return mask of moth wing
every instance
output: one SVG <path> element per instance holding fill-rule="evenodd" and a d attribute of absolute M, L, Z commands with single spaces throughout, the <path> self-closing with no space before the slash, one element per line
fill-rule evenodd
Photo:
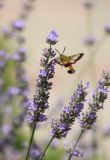
<path fill-rule="evenodd" d="M 73 64 L 77 62 L 77 61 L 83 57 L 84 53 L 80 53 L 75 55 L 69 56 L 69 57 L 71 64 Z"/>

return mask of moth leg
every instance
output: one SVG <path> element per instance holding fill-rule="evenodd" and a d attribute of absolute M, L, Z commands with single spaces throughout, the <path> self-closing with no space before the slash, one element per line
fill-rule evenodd
<path fill-rule="evenodd" d="M 63 55 L 64 51 L 65 53 L 66 47 L 65 45 L 62 53 Z"/>

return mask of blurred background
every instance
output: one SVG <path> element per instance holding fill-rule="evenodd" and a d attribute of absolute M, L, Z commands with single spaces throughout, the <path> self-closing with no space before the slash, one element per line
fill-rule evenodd
<path fill-rule="evenodd" d="M 40 68 L 40 60 L 42 53 L 43 49 L 48 46 L 45 42 L 47 36 L 51 29 L 55 29 L 58 33 L 59 37 L 59 41 L 55 46 L 61 53 L 65 45 L 66 47 L 65 55 L 73 55 L 81 52 L 84 53 L 84 57 L 76 63 L 74 67 L 76 71 L 73 75 L 68 74 L 66 68 L 57 65 L 55 71 L 55 75 L 53 79 L 53 89 L 51 90 L 50 103 L 51 108 L 48 112 L 50 119 L 59 115 L 60 114 L 56 115 L 62 110 L 63 105 L 68 104 L 69 97 L 73 92 L 77 85 L 81 79 L 84 83 L 88 81 L 90 82 L 90 97 L 93 91 L 100 76 L 103 70 L 110 71 L 110 30 L 110 0 L 89 0 L 92 6 L 87 6 L 86 3 L 87 0 L 34 0 L 31 10 L 28 17 L 25 22 L 25 28 L 22 32 L 22 34 L 25 38 L 26 42 L 22 45 L 25 46 L 27 52 L 26 57 L 26 61 L 22 64 L 28 76 L 29 92 L 29 96 L 32 97 L 35 92 L 36 79 Z M 97 158 L 104 160 L 106 159 L 110 160 L 110 154 L 109 150 L 110 146 L 110 135 L 105 138 L 104 135 L 105 131 L 110 131 L 110 93 L 104 105 L 104 110 L 99 113 L 98 121 L 94 130 L 95 134 L 88 132 L 87 137 L 91 140 L 92 135 L 98 146 L 101 146 L 98 152 L 101 156 Z M 2 35 L 3 31 L 8 29 L 12 24 L 18 18 L 22 12 L 23 6 L 26 2 L 26 0 L 18 0 L 14 1 L 10 0 L 0 0 L 0 34 Z M 45 122 L 36 134 L 36 140 L 40 133 L 40 138 L 38 139 L 38 143 L 46 143 L 48 140 L 50 128 L 48 127 L 50 122 Z M 73 128 L 73 132 L 71 132 L 67 138 L 68 143 L 74 140 L 79 130 L 76 124 Z M 8 53 L 15 52 L 16 45 L 14 41 L 9 39 L 5 47 L 12 49 L 7 49 Z M 28 135 L 28 125 L 26 121 L 24 125 L 26 130 L 26 135 Z M 44 129 L 48 129 L 44 136 Z M 87 140 L 86 135 L 84 139 L 85 143 Z M 60 143 L 61 147 L 63 147 L 63 143 Z M 10 74 L 9 77 L 7 76 L 10 80 Z"/>

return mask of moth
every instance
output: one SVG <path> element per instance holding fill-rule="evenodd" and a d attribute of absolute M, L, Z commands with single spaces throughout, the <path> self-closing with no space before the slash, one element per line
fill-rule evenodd
<path fill-rule="evenodd" d="M 64 47 L 64 49 L 62 53 L 61 53 L 56 49 L 55 49 L 59 54 L 60 56 L 55 59 L 55 62 L 60 65 L 66 67 L 64 68 L 68 68 L 68 71 L 66 71 L 70 74 L 74 74 L 75 70 L 73 66 L 73 64 L 74 64 L 83 57 L 84 53 L 80 53 L 70 56 L 68 56 L 64 55 L 64 54 L 66 47 Z"/>

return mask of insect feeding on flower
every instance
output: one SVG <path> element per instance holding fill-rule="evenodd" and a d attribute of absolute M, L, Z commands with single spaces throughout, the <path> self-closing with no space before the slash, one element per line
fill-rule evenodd
<path fill-rule="evenodd" d="M 72 64 L 74 64 L 83 57 L 84 53 L 80 53 L 70 56 L 68 56 L 64 55 L 64 53 L 66 48 L 65 46 L 62 53 L 61 53 L 56 49 L 54 49 L 58 52 L 56 53 L 59 53 L 60 56 L 55 59 L 55 62 L 60 65 L 65 67 L 69 69 L 68 70 L 67 72 L 70 74 L 74 74 L 75 70 Z"/>

